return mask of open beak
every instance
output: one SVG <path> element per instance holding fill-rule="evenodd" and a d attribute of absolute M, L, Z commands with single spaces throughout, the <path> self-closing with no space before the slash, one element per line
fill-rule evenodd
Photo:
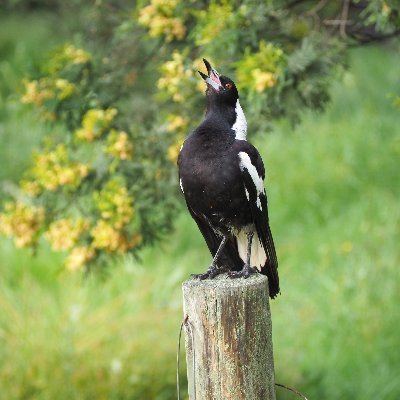
<path fill-rule="evenodd" d="M 198 71 L 200 75 L 205 81 L 207 85 L 211 86 L 214 90 L 218 92 L 222 86 L 221 82 L 219 77 L 220 75 L 211 65 L 206 59 L 202 59 L 207 69 L 208 75 L 205 74 L 200 71 Z"/>

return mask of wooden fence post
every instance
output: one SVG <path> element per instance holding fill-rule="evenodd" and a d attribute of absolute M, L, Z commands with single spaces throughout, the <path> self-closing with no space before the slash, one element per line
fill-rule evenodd
<path fill-rule="evenodd" d="M 192 329 L 186 325 L 185 334 L 186 355 L 190 400 L 275 400 L 274 369 L 272 342 L 272 329 L 269 302 L 267 277 L 260 275 L 253 275 L 247 279 L 228 279 L 225 273 L 212 280 L 191 279 L 183 283 L 183 294 L 184 312 Z M 195 366 L 193 371 L 193 354 L 191 332 L 193 332 L 195 360 Z"/>

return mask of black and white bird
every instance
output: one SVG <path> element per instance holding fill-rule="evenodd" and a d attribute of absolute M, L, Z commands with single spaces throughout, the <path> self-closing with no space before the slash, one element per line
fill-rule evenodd
<path fill-rule="evenodd" d="M 269 224 L 266 194 L 263 183 L 265 176 L 263 161 L 257 149 L 246 140 L 247 124 L 245 116 L 239 102 L 239 94 L 234 82 L 229 78 L 221 75 L 204 59 L 208 74 L 198 71 L 206 83 L 207 110 L 203 121 L 186 139 L 181 149 L 178 159 L 180 186 L 190 213 L 204 237 L 213 258 L 211 265 L 205 273 L 194 275 L 200 279 L 212 278 L 223 272 L 227 272 L 230 278 L 248 277 L 253 273 L 259 272 L 268 276 L 270 297 L 274 298 L 279 292 L 278 264 L 273 240 Z"/>

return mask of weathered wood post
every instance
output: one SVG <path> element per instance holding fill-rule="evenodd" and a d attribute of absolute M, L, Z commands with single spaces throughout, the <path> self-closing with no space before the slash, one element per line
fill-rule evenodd
<path fill-rule="evenodd" d="M 223 274 L 212 280 L 203 280 L 191 279 L 183 283 L 183 292 L 184 314 L 187 315 L 192 328 L 195 354 L 195 370 L 193 370 L 193 351 L 191 341 L 191 330 L 185 327 L 185 340 L 190 400 L 275 400 L 273 351 L 267 277 L 260 275 L 254 275 L 247 279 L 229 279 Z"/>

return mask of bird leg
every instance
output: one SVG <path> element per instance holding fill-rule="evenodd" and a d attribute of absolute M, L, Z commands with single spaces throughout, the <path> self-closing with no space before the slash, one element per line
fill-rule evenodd
<path fill-rule="evenodd" d="M 246 262 L 243 267 L 244 268 L 240 271 L 232 271 L 227 274 L 231 278 L 241 278 L 239 277 L 247 278 L 253 273 L 257 273 L 257 269 L 250 266 L 251 250 L 252 241 L 254 234 L 254 232 L 250 232 L 248 233 L 247 234 L 247 255 Z"/>
<path fill-rule="evenodd" d="M 227 240 L 227 236 L 223 236 L 223 238 L 215 255 L 209 268 L 205 273 L 199 274 L 193 274 L 191 275 L 192 277 L 197 278 L 201 280 L 208 279 L 206 278 L 212 279 L 217 275 L 223 272 L 224 272 L 224 270 L 217 267 L 217 262 L 226 244 Z"/>

